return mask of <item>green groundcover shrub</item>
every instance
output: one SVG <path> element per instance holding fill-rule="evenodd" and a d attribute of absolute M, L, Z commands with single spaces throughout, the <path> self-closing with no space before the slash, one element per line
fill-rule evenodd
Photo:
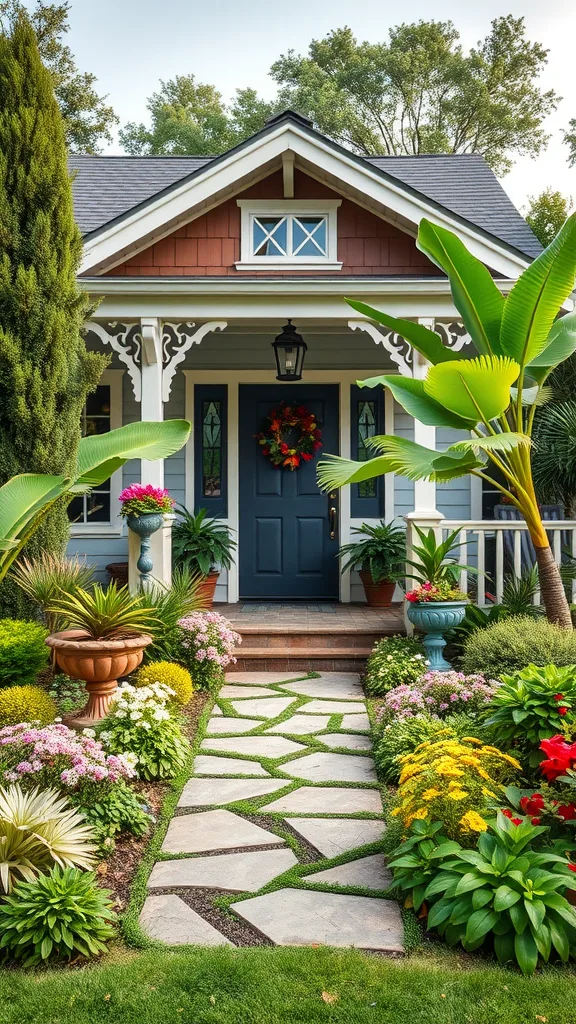
<path fill-rule="evenodd" d="M 461 714 L 451 716 L 444 721 L 425 715 L 401 720 L 385 725 L 379 733 L 374 748 L 374 757 L 379 777 L 388 783 L 393 784 L 398 783 L 401 767 L 399 760 L 403 755 L 411 753 L 423 742 L 444 738 L 461 738 L 468 735 L 478 735 L 478 720 L 469 715 Z"/>
<path fill-rule="evenodd" d="M 15 685 L 23 685 L 34 682 L 40 672 L 47 667 L 49 659 L 49 650 L 45 643 L 48 632 L 44 627 L 37 623 L 20 620 L 2 619 L 0 623 L 0 687 Z"/>
<path fill-rule="evenodd" d="M 463 671 L 469 673 L 481 673 L 488 678 L 499 678 L 504 674 L 511 674 L 531 664 L 542 667 L 551 664 L 558 666 L 576 665 L 576 631 L 565 630 L 543 619 L 538 620 L 525 616 L 507 618 L 487 628 L 475 631 L 466 642 L 461 666 Z"/>
<path fill-rule="evenodd" d="M 373 697 L 383 696 L 390 690 L 398 685 L 414 683 L 426 671 L 427 665 L 423 646 L 420 641 L 406 636 L 383 637 L 385 638 L 377 642 L 367 663 L 364 680 L 366 693 Z"/>
<path fill-rule="evenodd" d="M 53 722 L 57 714 L 57 705 L 51 695 L 41 688 L 36 686 L 25 685 L 27 686 L 14 686 L 0 689 L 0 728 L 25 722 L 38 722 L 43 726 Z"/>

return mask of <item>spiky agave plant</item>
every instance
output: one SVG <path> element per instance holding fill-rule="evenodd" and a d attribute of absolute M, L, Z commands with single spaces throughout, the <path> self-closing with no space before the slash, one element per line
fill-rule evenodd
<path fill-rule="evenodd" d="M 347 300 L 352 308 L 403 336 L 431 364 L 424 380 L 395 375 L 376 377 L 359 384 L 371 387 L 380 384 L 388 388 L 404 410 L 425 424 L 458 429 L 474 436 L 451 445 L 445 452 L 429 449 L 405 438 L 385 435 L 371 439 L 365 443 L 379 455 L 371 460 L 358 463 L 329 454 L 317 466 L 321 489 L 329 490 L 395 471 L 413 480 L 426 479 L 443 482 L 470 474 L 480 477 L 506 496 L 524 518 L 536 552 L 542 597 L 548 618 L 566 628 L 572 628 L 568 602 L 539 509 L 533 481 L 531 451 L 535 410 L 549 397 L 545 382 L 554 369 L 576 351 L 576 312 L 556 319 L 574 286 L 576 271 L 576 214 L 570 216 L 552 243 L 520 276 L 505 299 L 487 268 L 476 259 L 453 233 L 424 219 L 420 222 L 417 245 L 449 278 L 452 296 L 478 355 L 468 359 L 444 346 L 438 334 L 419 323 L 391 316 L 361 302 Z M 490 463 L 497 472 L 490 475 Z"/>
<path fill-rule="evenodd" d="M 148 629 L 153 629 L 159 622 L 153 608 L 143 608 L 138 596 L 131 595 L 127 586 L 118 588 L 114 581 L 105 589 L 98 583 L 91 592 L 79 588 L 76 594 L 62 596 L 54 601 L 47 610 L 51 613 L 65 616 L 71 627 L 83 630 L 88 638 L 96 640 L 119 640 L 146 633 Z"/>
<path fill-rule="evenodd" d="M 85 590 L 93 584 L 94 569 L 76 556 L 66 557 L 46 551 L 39 556 L 31 559 L 23 557 L 16 563 L 11 571 L 10 576 L 42 612 L 47 627 L 51 633 L 64 628 L 68 621 L 64 615 L 48 612 L 48 607 L 62 594 L 75 594 L 81 589 Z"/>
<path fill-rule="evenodd" d="M 18 876 L 31 882 L 39 873 L 50 869 L 55 863 L 63 868 L 76 866 L 88 868 L 94 864 L 96 847 L 93 842 L 93 830 L 86 824 L 82 815 L 69 806 L 68 802 L 54 790 L 33 790 L 25 793 L 17 783 L 0 789 L 0 886 L 6 894 L 10 892 Z"/>

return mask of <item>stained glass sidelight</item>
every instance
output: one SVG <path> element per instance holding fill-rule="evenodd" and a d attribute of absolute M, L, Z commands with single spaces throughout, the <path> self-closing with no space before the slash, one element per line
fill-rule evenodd
<path fill-rule="evenodd" d="M 372 457 L 370 450 L 365 447 L 366 440 L 376 435 L 377 424 L 376 405 L 374 401 L 359 401 L 357 407 L 357 461 L 366 461 Z M 358 483 L 358 498 L 374 498 L 377 493 L 377 481 L 373 479 Z"/>
<path fill-rule="evenodd" d="M 222 460 L 222 410 L 220 401 L 204 401 L 202 415 L 202 492 L 204 497 L 220 497 L 222 492 L 222 480 L 221 476 Z"/>

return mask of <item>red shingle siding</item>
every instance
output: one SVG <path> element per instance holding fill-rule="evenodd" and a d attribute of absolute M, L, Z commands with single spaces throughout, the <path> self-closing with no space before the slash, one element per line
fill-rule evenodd
<path fill-rule="evenodd" d="M 238 271 L 234 265 L 240 258 L 240 212 L 235 199 L 283 199 L 282 172 L 276 172 L 245 191 L 177 230 L 170 236 L 153 245 L 107 273 L 107 276 L 241 276 L 247 272 Z M 418 275 L 435 276 L 441 272 L 416 248 L 414 240 L 392 225 L 347 199 L 343 199 L 338 212 L 338 258 L 343 264 L 341 273 L 351 275 Z M 339 198 L 337 192 L 296 170 L 294 182 L 295 199 L 314 199 Z M 266 276 L 288 273 L 292 276 L 296 271 L 262 271 Z M 322 273 L 318 270 L 299 272 L 304 276 Z"/>

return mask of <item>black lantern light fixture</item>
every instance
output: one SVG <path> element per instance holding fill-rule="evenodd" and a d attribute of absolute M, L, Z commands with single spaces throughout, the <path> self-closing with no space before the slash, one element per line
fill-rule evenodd
<path fill-rule="evenodd" d="M 277 367 L 277 381 L 298 381 L 302 379 L 302 373 L 304 358 L 307 346 L 303 339 L 297 332 L 295 327 L 289 318 L 287 324 L 283 326 L 281 334 L 272 343 L 274 350 Z"/>

